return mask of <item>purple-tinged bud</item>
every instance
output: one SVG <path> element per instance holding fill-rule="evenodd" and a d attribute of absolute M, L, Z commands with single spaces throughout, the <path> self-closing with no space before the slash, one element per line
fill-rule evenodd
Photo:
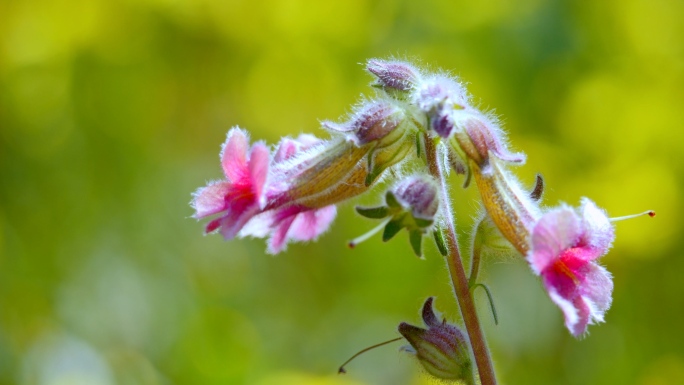
<path fill-rule="evenodd" d="M 405 113 L 403 109 L 387 101 L 381 100 L 364 105 L 347 123 L 335 123 L 326 121 L 322 123 L 324 127 L 330 130 L 345 133 L 356 145 L 361 146 L 382 139 L 394 131 L 405 119 Z"/>
<path fill-rule="evenodd" d="M 434 76 L 423 83 L 417 93 L 417 100 L 415 101 L 418 106 L 428 117 L 430 127 L 441 137 L 446 138 L 450 136 L 456 123 L 453 115 L 454 111 L 465 109 L 468 105 L 468 96 L 462 85 L 450 78 L 443 76 Z"/>
<path fill-rule="evenodd" d="M 376 219 L 388 218 L 385 222 L 368 233 L 350 242 L 351 248 L 384 228 L 383 241 L 388 241 L 404 228 L 408 231 L 411 245 L 414 252 L 418 257 L 422 257 L 422 237 L 432 227 L 439 205 L 438 187 L 435 181 L 429 176 L 418 174 L 403 180 L 385 194 L 385 205 L 374 207 L 357 207 L 356 209 L 359 214 L 367 218 Z"/>
<path fill-rule="evenodd" d="M 405 179 L 392 189 L 392 191 L 397 200 L 406 210 L 410 210 L 412 217 L 429 220 L 433 220 L 439 206 L 438 187 L 435 181 L 431 178 L 425 175 L 418 174 Z"/>
<path fill-rule="evenodd" d="M 485 170 L 489 162 L 490 153 L 502 160 L 513 163 L 523 163 L 525 159 L 524 153 L 512 153 L 506 149 L 501 138 L 502 135 L 496 125 L 485 116 L 473 114 L 468 114 L 457 121 L 459 129 L 455 131 L 452 144 L 459 147 L 465 154 L 467 158 L 473 161 L 481 168 Z"/>
<path fill-rule="evenodd" d="M 432 307 L 433 298 L 431 297 L 426 300 L 422 310 L 422 317 L 428 329 L 424 329 L 405 323 L 401 323 L 398 328 L 399 332 L 412 345 L 403 349 L 409 352 L 413 353 L 428 373 L 438 378 L 446 380 L 460 380 L 468 384 L 474 384 L 472 362 L 470 356 L 468 343 L 463 333 L 455 326 L 449 324 L 444 320 L 440 322 Z"/>
<path fill-rule="evenodd" d="M 382 88 L 386 91 L 398 91 L 402 93 L 407 92 L 415 88 L 420 79 L 419 71 L 414 67 L 407 63 L 399 61 L 388 61 L 377 59 L 372 59 L 367 62 L 366 67 L 368 71 L 377 77 L 377 82 L 372 85 Z"/>

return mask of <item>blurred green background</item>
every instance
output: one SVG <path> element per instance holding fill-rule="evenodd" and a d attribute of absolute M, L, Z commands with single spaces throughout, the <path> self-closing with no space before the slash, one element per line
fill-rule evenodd
<path fill-rule="evenodd" d="M 426 296 L 437 295 L 436 306 L 451 320 L 459 320 L 443 262 L 430 244 L 425 261 L 413 257 L 405 233 L 385 245 L 377 237 L 350 251 L 345 242 L 376 225 L 353 214 L 353 204 L 379 201 L 372 195 L 342 206 L 333 228 L 316 243 L 291 245 L 284 255 L 268 256 L 262 240 L 223 241 L 219 236 L 202 236 L 203 225 L 190 218 L 190 193 L 207 181 L 222 177 L 217 155 L 228 128 L 238 124 L 250 130 L 253 138 L 275 143 L 280 136 L 311 132 L 324 135 L 317 121 L 340 118 L 363 93 L 370 94 L 370 78 L 359 64 L 372 57 L 407 57 L 461 76 L 483 108 L 495 108 L 507 128 L 513 148 L 527 152 L 529 163 L 518 169 L 520 178 L 530 186 L 537 171 L 547 177 L 546 204 L 575 203 L 587 195 L 615 216 L 655 209 L 659 216 L 618 223 L 614 248 L 602 261 L 615 276 L 614 302 L 603 325 L 591 327 L 589 337 L 575 341 L 563 327 L 561 315 L 520 258 L 489 259 L 484 276 L 494 292 L 501 324 L 494 326 L 481 292 L 476 296 L 502 384 L 628 384 L 651 385 L 684 383 L 684 270 L 681 197 L 684 186 L 684 3 L 680 0 L 614 0 L 595 2 L 525 0 L 453 1 L 197 1 L 181 0 L 61 1 L 4 0 L 0 2 L 0 384 L 174 384 L 339 385 L 432 383 L 409 355 L 398 351 L 399 343 L 371 352 L 349 365 L 347 376 L 336 376 L 337 367 L 357 349 L 397 336 L 396 327 L 402 320 L 420 325 L 418 311 Z M 460 178 L 453 178 L 455 206 L 463 234 L 467 234 L 478 206 L 475 189 L 462 190 Z"/>

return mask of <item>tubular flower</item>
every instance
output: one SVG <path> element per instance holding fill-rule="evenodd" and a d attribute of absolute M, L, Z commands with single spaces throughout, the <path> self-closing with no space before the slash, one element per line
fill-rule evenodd
<path fill-rule="evenodd" d="M 296 139 L 283 138 L 271 158 L 265 144 L 256 143 L 248 153 L 248 135 L 239 128 L 231 129 L 220 156 L 226 180 L 211 183 L 195 192 L 191 204 L 196 212 L 194 216 L 198 219 L 223 212 L 220 217 L 213 220 L 206 227 L 206 233 L 219 229 L 224 238 L 229 239 L 239 236 L 269 237 L 268 251 L 275 254 L 283 250 L 289 240 L 306 241 L 314 239 L 327 230 L 336 215 L 335 204 L 367 191 L 386 169 L 402 161 L 414 144 L 410 139 L 416 130 L 406 119 L 402 110 L 386 100 L 365 104 L 346 124 L 325 123 L 335 137 L 329 140 L 321 140 L 309 135 L 303 135 Z"/>
<path fill-rule="evenodd" d="M 221 217 L 211 220 L 204 230 L 208 233 L 220 228 L 221 234 L 227 239 L 233 239 L 241 228 L 264 207 L 265 203 L 263 194 L 269 168 L 269 150 L 262 142 L 256 142 L 249 151 L 249 143 L 248 134 L 236 126 L 228 132 L 226 141 L 220 153 L 221 163 L 226 180 L 211 182 L 208 186 L 198 189 L 193 195 L 192 206 L 195 210 L 194 217 L 199 219 L 216 214 L 222 213 Z"/>
<path fill-rule="evenodd" d="M 319 208 L 311 208 L 298 204 L 293 204 L 266 212 L 267 223 L 264 223 L 264 219 L 255 219 L 255 223 L 269 228 L 270 237 L 268 243 L 268 252 L 275 254 L 285 249 L 288 240 L 305 241 L 313 240 L 326 231 L 336 216 L 336 205 L 330 205 Z M 298 153 L 308 149 L 322 141 L 311 135 L 302 135 L 296 140 L 288 138 L 282 139 L 274 156 L 274 164 L 281 164 L 293 158 Z M 241 235 L 249 235 L 249 229 L 244 229 Z"/>
<path fill-rule="evenodd" d="M 589 324 L 603 322 L 603 315 L 610 306 L 613 284 L 610 273 L 595 262 L 599 258 L 607 252 L 614 238 L 614 229 L 605 213 L 587 198 L 583 198 L 578 212 L 565 205 L 545 213 L 533 228 L 531 238 L 531 246 L 527 258 L 534 272 L 541 276 L 545 287 L 550 297 L 563 311 L 566 326 L 573 335 L 577 337 L 585 333 Z"/>

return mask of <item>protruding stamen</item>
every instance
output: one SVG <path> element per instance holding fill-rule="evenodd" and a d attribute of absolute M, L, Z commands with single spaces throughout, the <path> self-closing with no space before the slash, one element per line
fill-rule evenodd
<path fill-rule="evenodd" d="M 404 337 L 397 337 L 399 338 L 392 339 L 363 349 L 355 354 L 346 361 L 340 366 L 338 370 L 338 374 L 344 374 L 346 373 L 346 369 L 344 368 L 347 364 L 360 355 L 366 352 L 375 348 L 383 346 L 387 344 L 401 340 Z"/>
<path fill-rule="evenodd" d="M 630 219 L 647 215 L 651 217 L 655 217 L 656 213 L 656 212 L 652 210 L 647 210 L 649 211 L 642 212 L 642 213 L 624 216 L 612 218 L 608 218 L 611 222 L 615 222 L 623 220 Z"/>
<path fill-rule="evenodd" d="M 372 229 L 364 234 L 352 240 L 348 243 L 348 247 L 350 248 L 354 248 L 355 247 L 362 242 L 368 239 L 383 229 L 392 218 L 389 218 L 381 223 L 376 227 Z"/>

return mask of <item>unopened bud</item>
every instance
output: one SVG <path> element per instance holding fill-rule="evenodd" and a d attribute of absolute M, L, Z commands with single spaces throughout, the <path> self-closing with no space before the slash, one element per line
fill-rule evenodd
<path fill-rule="evenodd" d="M 365 106 L 354 115 L 350 121 L 341 124 L 330 122 L 323 122 L 324 127 L 331 130 L 346 133 L 348 133 L 348 137 L 356 144 L 360 146 L 382 139 L 394 131 L 405 119 L 405 114 L 403 109 L 388 102 L 383 100 L 370 103 Z"/>
<path fill-rule="evenodd" d="M 418 174 L 405 179 L 391 190 L 398 201 L 406 210 L 410 210 L 413 217 L 422 219 L 433 220 L 439 206 L 438 187 L 435 181 L 431 178 L 424 175 Z"/>
<path fill-rule="evenodd" d="M 461 380 L 468 384 L 473 384 L 472 362 L 470 356 L 468 343 L 464 335 L 456 326 L 448 324 L 445 320 L 439 321 L 432 307 L 433 298 L 431 297 L 426 300 L 422 310 L 422 317 L 428 329 L 421 328 L 405 323 L 401 323 L 398 329 L 401 335 L 412 345 L 403 349 L 409 352 L 413 353 L 428 373 L 438 378 L 448 380 Z"/>
<path fill-rule="evenodd" d="M 514 163 L 520 163 L 524 162 L 525 158 L 523 154 L 509 152 L 503 144 L 502 135 L 496 125 L 484 116 L 471 115 L 462 117 L 457 123 L 459 129 L 455 131 L 454 139 L 455 143 L 466 155 L 470 159 L 482 168 L 488 165 L 490 153 L 502 160 Z"/>
<path fill-rule="evenodd" d="M 461 84 L 448 77 L 442 76 L 435 76 L 425 81 L 422 85 L 418 92 L 416 102 L 420 109 L 426 114 L 429 119 L 430 128 L 434 130 L 441 137 L 446 138 L 450 136 L 455 126 L 454 111 L 462 110 L 467 107 L 468 97 L 466 92 Z"/>
<path fill-rule="evenodd" d="M 377 82 L 372 85 L 384 89 L 387 93 L 403 94 L 415 88 L 420 79 L 419 71 L 414 67 L 407 63 L 399 61 L 388 61 L 376 59 L 370 59 L 366 67 L 368 71 L 377 77 Z"/>

